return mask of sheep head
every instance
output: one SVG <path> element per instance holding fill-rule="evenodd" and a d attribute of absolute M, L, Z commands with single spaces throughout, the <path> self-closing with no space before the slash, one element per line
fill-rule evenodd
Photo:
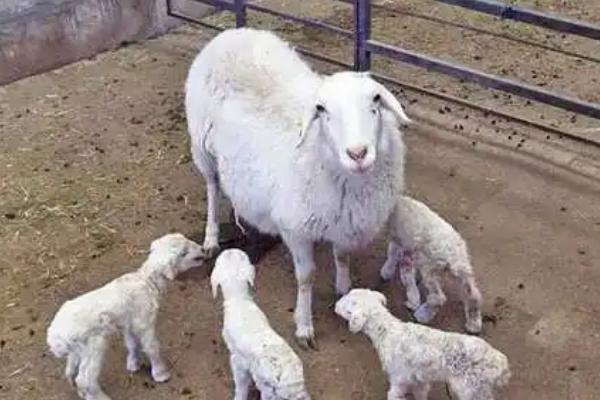
<path fill-rule="evenodd" d="M 382 293 L 366 289 L 353 289 L 345 296 L 338 300 L 335 306 L 335 313 L 349 322 L 349 329 L 352 333 L 356 333 L 362 330 L 372 312 L 386 306 L 386 298 Z"/>
<path fill-rule="evenodd" d="M 184 235 L 177 233 L 171 233 L 163 236 L 153 241 L 150 248 L 150 253 L 147 264 L 151 265 L 156 272 L 160 273 L 169 280 L 173 280 L 177 275 L 191 268 L 202 266 L 208 257 L 202 246 L 188 239 Z"/>
<path fill-rule="evenodd" d="M 225 293 L 223 294 L 226 296 L 234 291 L 241 291 L 245 294 L 249 289 L 254 288 L 255 268 L 251 263 L 246 253 L 238 249 L 229 249 L 222 252 L 217 258 L 215 262 L 215 266 L 210 277 L 213 296 L 216 299 L 220 287 Z"/>
<path fill-rule="evenodd" d="M 316 93 L 314 102 L 305 111 L 299 143 L 299 147 L 311 132 L 316 132 L 323 136 L 326 150 L 338 159 L 343 168 L 353 173 L 362 173 L 371 169 L 382 146 L 382 129 L 385 120 L 394 119 L 396 123 L 407 123 L 411 122 L 398 101 L 385 87 L 371 78 L 368 73 L 340 72 L 324 78 Z"/>

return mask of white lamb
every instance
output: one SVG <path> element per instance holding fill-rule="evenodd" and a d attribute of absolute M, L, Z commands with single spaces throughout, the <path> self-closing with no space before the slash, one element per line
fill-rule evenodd
<path fill-rule="evenodd" d="M 479 333 L 482 327 L 481 306 L 481 294 L 476 284 L 466 243 L 457 231 L 448 223 L 424 204 L 407 196 L 401 196 L 397 199 L 395 211 L 390 219 L 390 240 L 387 259 L 380 272 L 381 277 L 386 280 L 391 279 L 399 268 L 401 281 L 405 286 L 407 294 L 407 307 L 414 311 L 415 318 L 422 323 L 429 323 L 446 301 L 446 297 L 441 287 L 440 281 L 444 272 L 449 271 L 460 283 L 466 318 L 466 331 L 473 333 Z M 421 304 L 421 298 L 415 277 L 416 273 L 415 269 L 419 271 L 428 292 L 425 303 Z"/>
<path fill-rule="evenodd" d="M 134 373 L 140 368 L 139 347 L 150 360 L 152 376 L 156 382 L 168 381 L 170 375 L 167 364 L 162 359 L 156 334 L 156 319 L 160 300 L 166 289 L 167 280 L 173 280 L 177 274 L 202 264 L 206 256 L 201 246 L 179 234 L 168 234 L 152 242 L 148 258 L 138 270 L 124 275 L 97 289 L 65 302 L 56 314 L 47 331 L 47 343 L 55 356 L 60 358 L 67 357 L 65 375 L 69 382 L 75 385 L 81 398 L 88 400 L 110 400 L 102 390 L 98 381 L 109 336 L 117 332 L 122 332 L 128 352 L 126 369 Z"/>
<path fill-rule="evenodd" d="M 271 327 L 266 317 L 254 301 L 250 289 L 254 286 L 255 269 L 245 252 L 237 249 L 229 249 L 220 254 L 216 261 L 211 277 L 213 296 L 216 297 L 220 287 L 223 295 L 224 318 L 223 337 L 230 351 L 230 362 L 235 385 L 235 400 L 246 400 L 252 379 L 260 391 L 262 400 L 311 400 L 305 387 L 302 362 L 292 349 Z"/>
<path fill-rule="evenodd" d="M 349 322 L 349 330 L 354 333 L 361 331 L 367 335 L 375 347 L 389 380 L 388 400 L 404 400 L 411 392 L 415 400 L 427 400 L 431 382 L 446 382 L 458 400 L 493 400 L 496 389 L 507 384 L 511 374 L 509 368 L 507 357 L 480 338 L 464 334 L 445 332 L 418 324 L 401 322 L 387 310 L 385 297 L 381 293 L 365 289 L 354 289 L 336 303 L 335 312 Z"/>
<path fill-rule="evenodd" d="M 235 29 L 219 34 L 198 55 L 191 66 L 186 84 L 186 109 L 193 159 L 204 177 L 207 189 L 207 215 L 205 248 L 212 253 L 218 251 L 218 200 L 220 189 L 224 192 L 241 218 L 263 233 L 281 236 L 292 254 L 298 286 L 298 293 L 295 313 L 296 335 L 302 345 L 314 346 L 314 330 L 312 318 L 312 289 L 315 266 L 313 254 L 314 242 L 321 241 L 332 243 L 336 268 L 336 291 L 345 294 L 351 287 L 347 252 L 369 244 L 385 225 L 392 211 L 395 199 L 404 187 L 404 149 L 399 123 L 409 121 L 400 104 L 391 93 L 365 73 L 343 72 L 328 76 L 321 76 L 312 71 L 286 43 L 270 32 L 248 29 Z"/>

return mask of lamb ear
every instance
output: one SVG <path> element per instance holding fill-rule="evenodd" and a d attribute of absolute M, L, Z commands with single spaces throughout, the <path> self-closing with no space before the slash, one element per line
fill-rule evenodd
<path fill-rule="evenodd" d="M 313 123 L 318 119 L 318 113 L 315 108 L 311 106 L 305 113 L 302 120 L 302 125 L 299 137 L 299 141 L 297 142 L 296 147 L 300 147 L 306 139 L 308 133 L 312 127 Z"/>
<path fill-rule="evenodd" d="M 380 292 L 375 292 L 377 299 L 383 306 L 387 306 L 387 300 L 385 296 Z"/>
<path fill-rule="evenodd" d="M 217 298 L 220 284 L 217 282 L 211 280 L 211 284 L 213 300 Z"/>
<path fill-rule="evenodd" d="M 357 333 L 362 330 L 363 327 L 366 322 L 366 315 L 362 310 L 358 309 L 352 312 L 350 317 L 349 320 L 349 329 L 351 333 Z"/>
<path fill-rule="evenodd" d="M 389 110 L 394 113 L 399 122 L 412 123 L 412 121 L 406 114 L 402 106 L 395 96 L 382 85 L 378 83 L 379 90 L 378 93 L 381 97 L 381 102 L 383 106 Z"/>
<path fill-rule="evenodd" d="M 163 272 L 163 275 L 169 280 L 174 280 L 177 274 L 176 267 L 176 262 L 174 261 L 168 264 L 165 268 Z"/>

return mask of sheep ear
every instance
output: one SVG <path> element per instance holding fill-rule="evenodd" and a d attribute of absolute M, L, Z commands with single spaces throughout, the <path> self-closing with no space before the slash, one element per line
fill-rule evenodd
<path fill-rule="evenodd" d="M 357 333 L 362 330 L 363 327 L 366 322 L 366 317 L 365 313 L 361 310 L 355 310 L 351 315 L 349 319 L 349 329 L 351 333 Z"/>
<path fill-rule="evenodd" d="M 318 112 L 313 108 L 315 107 L 310 107 L 306 112 L 304 116 L 302 121 L 302 125 L 299 137 L 299 140 L 295 147 L 300 147 L 306 139 L 308 133 L 312 127 L 313 123 L 318 119 Z"/>
<path fill-rule="evenodd" d="M 394 113 L 399 122 L 412 123 L 412 121 L 406 114 L 402 106 L 395 96 L 382 85 L 378 84 L 380 89 L 378 93 L 380 96 L 382 105 L 389 110 Z"/>

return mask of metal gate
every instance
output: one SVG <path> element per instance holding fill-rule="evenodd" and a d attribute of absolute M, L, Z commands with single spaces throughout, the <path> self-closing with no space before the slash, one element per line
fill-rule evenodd
<path fill-rule="evenodd" d="M 387 57 L 394 60 L 473 82 L 487 88 L 496 89 L 587 116 L 600 119 L 600 104 L 593 103 L 547 90 L 540 87 L 508 79 L 444 60 L 377 41 L 370 38 L 371 24 L 371 8 L 376 7 L 395 11 L 384 5 L 372 4 L 370 0 L 334 0 L 353 5 L 353 30 L 348 30 L 317 20 L 299 17 L 277 11 L 248 0 L 191 0 L 235 13 L 237 27 L 245 27 L 247 10 L 265 13 L 305 25 L 326 30 L 353 40 L 354 65 L 350 65 L 322 54 L 317 54 L 298 47 L 298 51 L 317 59 L 360 71 L 371 70 L 371 54 Z M 439 2 L 462 7 L 516 21 L 539 26 L 556 31 L 577 35 L 600 41 L 600 26 L 528 9 L 509 5 L 495 0 L 434 0 Z M 522 122 L 597 145 L 598 142 L 582 138 L 536 122 L 521 118 L 453 97 L 429 92 L 424 89 L 375 73 L 374 75 L 389 81 L 420 91 Z M 221 29 L 178 13 L 173 9 L 172 0 L 166 0 L 169 15 L 204 25 L 214 29 Z"/>

